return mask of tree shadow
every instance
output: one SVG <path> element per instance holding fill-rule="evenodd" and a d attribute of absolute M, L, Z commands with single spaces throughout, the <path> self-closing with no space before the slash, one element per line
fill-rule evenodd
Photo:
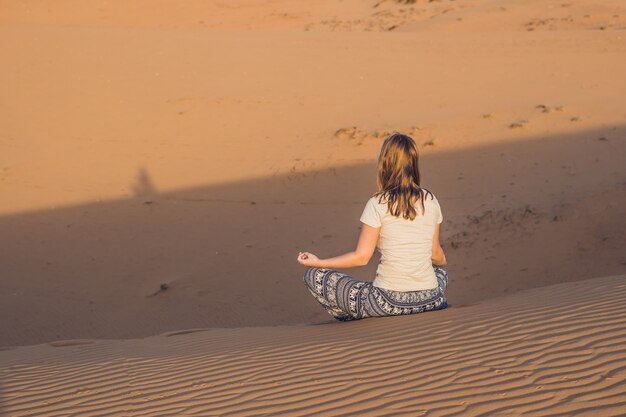
<path fill-rule="evenodd" d="M 4 287 L 0 299 L 2 345 L 26 345 L 61 339 L 141 337 L 173 330 L 206 327 L 234 327 L 326 322 L 332 320 L 316 303 L 302 284 L 303 267 L 296 263 L 297 252 L 305 249 L 326 257 L 351 249 L 357 240 L 363 206 L 375 189 L 375 163 L 313 171 L 158 193 L 146 168 L 139 169 L 133 198 L 85 204 L 0 217 L 0 245 Z M 526 288 L 626 272 L 623 247 L 624 216 L 619 215 L 624 199 L 626 179 L 624 164 L 626 128 L 622 126 L 602 129 L 538 138 L 525 137 L 516 142 L 447 152 L 425 148 L 422 158 L 423 185 L 437 194 L 444 212 L 442 240 L 450 262 L 450 304 L 468 304 Z M 348 271 L 357 278 L 371 281 L 377 264 L 374 258 L 370 265 Z"/>

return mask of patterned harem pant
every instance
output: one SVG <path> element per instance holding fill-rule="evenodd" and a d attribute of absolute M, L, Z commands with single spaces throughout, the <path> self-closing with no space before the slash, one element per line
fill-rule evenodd
<path fill-rule="evenodd" d="M 413 314 L 433 310 L 443 309 L 447 307 L 447 300 L 444 295 L 448 284 L 448 275 L 445 268 L 433 265 L 439 286 L 433 289 L 405 292 L 388 290 L 374 286 L 372 282 L 363 282 L 334 269 L 318 268 L 309 268 L 305 271 L 304 278 L 305 285 L 320 304 L 336 319 L 342 321 L 360 319 L 368 317 L 376 317 Z"/>

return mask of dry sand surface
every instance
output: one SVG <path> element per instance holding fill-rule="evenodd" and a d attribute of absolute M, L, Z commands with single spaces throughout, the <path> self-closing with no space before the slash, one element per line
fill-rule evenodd
<path fill-rule="evenodd" d="M 82 414 L 142 413 L 271 415 L 281 411 L 368 415 L 464 414 L 485 415 L 572 415 L 574 397 L 588 415 L 623 415 L 623 340 L 625 333 L 617 325 L 626 259 L 626 4 L 621 0 L 476 0 L 162 1 L 0 1 L 0 273 L 0 341 L 3 372 L 0 405 L 18 415 L 84 407 Z M 347 324 L 335 323 L 301 284 L 303 269 L 294 259 L 304 249 L 325 257 L 353 249 L 358 233 L 360 212 L 375 188 L 375 159 L 384 136 L 395 129 L 412 135 L 421 146 L 423 186 L 435 192 L 443 208 L 442 242 L 450 264 L 449 309 L 444 312 Z M 346 271 L 363 280 L 373 279 L 377 258 L 369 266 Z M 197 328 L 214 330 L 174 337 L 139 338 Z M 86 345 L 21 347 L 62 340 L 85 340 Z M 186 369 L 201 369 L 208 377 L 186 376 Z M 72 382 L 52 375 L 85 375 Z M 549 298 L 536 288 L 552 285 Z M 143 408 L 145 399 L 164 398 Z"/>
<path fill-rule="evenodd" d="M 626 321 L 626 276 L 622 275 L 528 290 L 472 306 L 414 315 L 312 326 L 308 325 L 180 331 L 142 339 L 120 340 L 69 340 L 0 351 L 1 392 L 0 412 L 17 416 L 192 416 L 333 416 L 574 416 L 622 416 L 626 414 L 626 335 L 623 328 Z"/>

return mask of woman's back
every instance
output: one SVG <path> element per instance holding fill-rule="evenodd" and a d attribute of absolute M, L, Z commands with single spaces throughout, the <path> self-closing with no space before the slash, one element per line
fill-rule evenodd
<path fill-rule="evenodd" d="M 426 193 L 424 200 L 424 213 L 422 213 L 421 204 L 415 204 L 417 214 L 413 220 L 406 219 L 401 216 L 394 216 L 388 212 L 388 205 L 384 197 L 380 203 L 376 196 L 369 199 L 361 216 L 361 222 L 373 227 L 381 227 L 377 248 L 381 255 L 380 261 L 373 284 L 380 288 L 397 291 L 415 291 L 436 288 L 438 284 L 431 259 L 435 226 L 443 220 L 441 209 L 437 200 L 431 193 Z"/>
<path fill-rule="evenodd" d="M 411 137 L 396 132 L 383 141 L 378 160 L 377 184 L 378 190 L 365 206 L 361 218 L 363 222 L 356 249 L 338 256 L 322 259 L 309 252 L 299 252 L 297 261 L 308 268 L 303 277 L 303 281 L 313 296 L 337 320 L 347 320 L 394 315 L 411 314 L 446 308 L 447 302 L 445 295 L 448 283 L 447 270 L 442 267 L 448 263 L 439 241 L 440 224 L 443 218 L 438 201 L 431 192 L 420 187 L 419 154 L 417 145 Z M 368 263 L 376 249 L 382 254 L 374 281 L 361 281 L 335 269 L 362 266 Z"/>

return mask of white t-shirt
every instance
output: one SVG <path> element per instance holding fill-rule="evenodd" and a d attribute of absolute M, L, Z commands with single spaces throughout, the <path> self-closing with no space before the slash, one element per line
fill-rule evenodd
<path fill-rule="evenodd" d="M 421 205 L 418 200 L 416 207 L 417 214 L 414 220 L 405 219 L 401 216 L 395 217 L 388 212 L 388 207 L 385 199 L 379 204 L 377 196 L 369 199 L 361 216 L 360 221 L 372 227 L 381 228 L 377 248 L 381 255 L 373 285 L 382 288 L 397 291 L 412 291 L 436 288 L 438 284 L 431 261 L 433 240 L 436 224 L 441 223 L 443 219 L 442 213 L 437 199 L 431 193 L 424 197 L 425 212 L 422 216 Z"/>

